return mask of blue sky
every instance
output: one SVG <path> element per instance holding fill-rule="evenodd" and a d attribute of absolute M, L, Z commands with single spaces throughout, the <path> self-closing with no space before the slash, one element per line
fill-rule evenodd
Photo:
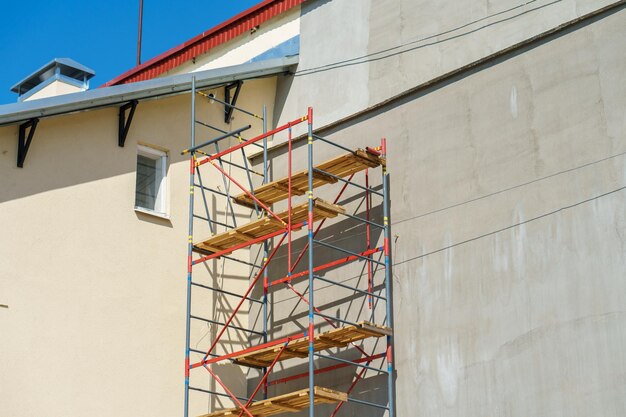
<path fill-rule="evenodd" d="M 135 65 L 139 0 L 93 0 L 89 1 L 67 0 L 28 0 L 24 1 L 4 0 L 0 18 L 0 104 L 14 103 L 18 96 L 9 90 L 11 86 L 55 57 L 66 57 L 71 58 L 95 70 L 96 75 L 91 81 L 91 89 L 98 86 L 131 68 Z M 144 0 L 142 58 L 143 62 L 189 39 L 256 4 L 262 0 Z"/>

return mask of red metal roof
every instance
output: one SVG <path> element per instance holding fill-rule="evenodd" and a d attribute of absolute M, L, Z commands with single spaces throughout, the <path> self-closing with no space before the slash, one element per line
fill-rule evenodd
<path fill-rule="evenodd" d="M 102 85 L 109 86 L 123 84 L 152 79 L 202 54 L 219 45 L 224 43 L 285 12 L 307 0 L 265 0 L 260 3 L 228 20 L 176 47 L 137 66 Z"/>

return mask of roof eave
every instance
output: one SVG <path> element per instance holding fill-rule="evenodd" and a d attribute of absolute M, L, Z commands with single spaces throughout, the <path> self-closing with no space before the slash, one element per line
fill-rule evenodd
<path fill-rule="evenodd" d="M 258 78 L 287 72 L 298 63 L 298 56 L 293 56 L 245 64 L 159 78 L 135 83 L 119 85 L 35 100 L 0 106 L 0 126 L 20 123 L 35 118 L 41 118 L 118 105 L 133 100 L 143 100 L 151 98 L 183 93 L 191 90 L 191 80 L 195 75 L 197 88 L 205 88 L 223 84 L 234 81 Z"/>

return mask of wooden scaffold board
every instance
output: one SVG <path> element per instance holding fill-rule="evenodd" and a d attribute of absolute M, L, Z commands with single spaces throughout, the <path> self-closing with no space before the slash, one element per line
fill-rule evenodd
<path fill-rule="evenodd" d="M 357 149 L 356 151 L 339 156 L 314 167 L 320 170 L 327 172 L 335 176 L 342 178 L 369 168 L 374 168 L 385 164 L 384 158 L 362 149 Z M 254 196 L 268 206 L 274 203 L 288 198 L 289 186 L 289 179 L 286 177 L 261 186 L 254 190 Z M 308 189 L 308 170 L 304 170 L 293 174 L 291 187 L 293 196 L 304 195 Z M 315 188 L 328 183 L 337 183 L 337 179 L 314 170 L 313 175 L 313 187 Z M 234 202 L 249 207 L 254 207 L 254 202 L 251 197 L 246 194 L 241 194 L 232 198 Z"/>
<path fill-rule="evenodd" d="M 254 402 L 248 407 L 248 411 L 254 416 L 269 416 L 289 412 L 297 412 L 307 408 L 309 405 L 309 388 Z M 345 393 L 322 387 L 314 386 L 314 398 L 315 404 L 346 402 L 349 396 Z M 238 407 L 221 410 L 207 414 L 202 415 L 197 417 L 226 417 L 240 414 L 242 409 Z"/>
<path fill-rule="evenodd" d="M 320 351 L 336 347 L 346 347 L 350 343 L 372 337 L 379 337 L 391 335 L 391 329 L 387 327 L 377 325 L 364 321 L 356 324 L 337 328 L 324 333 L 316 334 L 314 340 L 314 351 Z M 240 355 L 231 357 L 234 362 L 238 364 L 254 367 L 266 367 L 270 365 L 284 345 L 275 345 Z M 296 357 L 305 358 L 308 356 L 308 349 L 309 341 L 307 336 L 289 341 L 279 360 L 280 361 Z"/>
<path fill-rule="evenodd" d="M 241 244 L 281 230 L 286 229 L 286 225 L 282 223 L 272 216 L 266 216 L 266 217 L 238 227 L 220 234 L 215 235 L 207 240 L 198 243 L 194 245 L 194 250 L 201 253 L 206 254 L 221 252 Z M 335 217 L 339 214 L 345 213 L 345 209 L 341 206 L 329 203 L 318 198 L 314 199 L 313 220 L 314 222 L 322 219 Z M 298 224 L 307 220 L 308 212 L 308 201 L 292 208 L 292 224 Z M 287 224 L 289 215 L 288 209 L 276 215 Z"/>

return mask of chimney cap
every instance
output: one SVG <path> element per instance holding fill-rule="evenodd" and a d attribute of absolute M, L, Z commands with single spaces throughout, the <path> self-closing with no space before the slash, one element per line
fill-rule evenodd
<path fill-rule="evenodd" d="M 53 76 L 58 75 L 71 78 L 83 83 L 90 79 L 95 75 L 95 71 L 69 58 L 55 58 L 11 87 L 11 91 L 18 93 L 20 96 Z"/>

